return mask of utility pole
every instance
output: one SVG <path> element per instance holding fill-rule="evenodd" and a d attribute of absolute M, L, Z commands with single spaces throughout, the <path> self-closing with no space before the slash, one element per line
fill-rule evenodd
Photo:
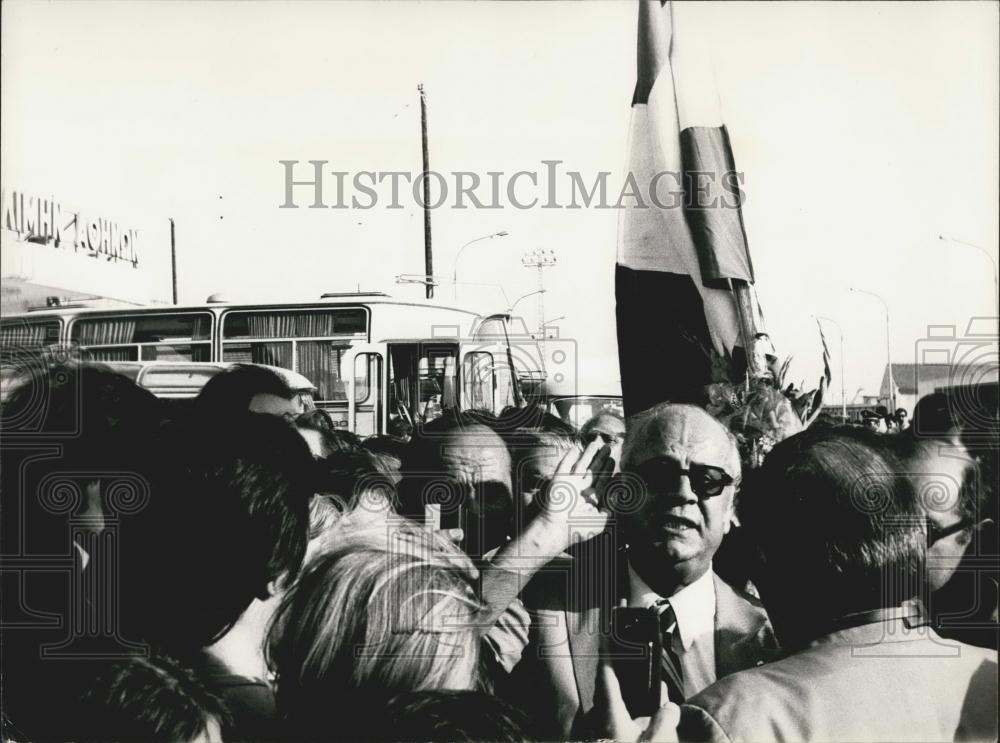
<path fill-rule="evenodd" d="M 170 228 L 171 264 L 172 286 L 172 301 L 174 305 L 178 305 L 178 292 L 177 275 L 176 256 L 175 233 L 175 224 L 173 218 L 169 218 Z"/>
<path fill-rule="evenodd" d="M 429 170 L 429 154 L 428 143 L 426 97 L 422 83 L 417 86 L 420 96 L 423 179 L 423 199 L 425 254 L 425 274 L 433 277 L 432 237 L 431 228 Z M 432 283 L 426 283 L 426 298 L 431 299 L 434 295 L 434 288 Z"/>

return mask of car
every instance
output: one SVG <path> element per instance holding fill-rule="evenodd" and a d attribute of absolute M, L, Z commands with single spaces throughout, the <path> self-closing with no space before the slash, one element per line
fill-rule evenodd
<path fill-rule="evenodd" d="M 105 366 L 128 377 L 161 399 L 194 399 L 210 379 L 225 370 L 241 366 L 258 366 L 277 374 L 299 397 L 305 410 L 314 409 L 316 386 L 304 376 L 294 371 L 269 365 L 218 362 L 105 362 Z"/>
<path fill-rule="evenodd" d="M 603 412 L 610 412 L 624 419 L 624 407 L 619 383 L 603 381 L 598 384 L 585 384 L 594 392 L 586 393 L 576 388 L 575 384 L 565 382 L 561 384 L 547 380 L 535 387 L 531 394 L 527 395 L 526 404 L 540 407 L 547 412 L 558 417 L 578 429 L 591 418 Z"/>
<path fill-rule="evenodd" d="M 294 371 L 270 365 L 217 362 L 194 362 L 152 361 L 148 362 L 100 362 L 96 364 L 110 369 L 129 378 L 161 399 L 188 400 L 197 397 L 204 385 L 213 377 L 227 369 L 242 366 L 259 366 L 275 373 L 298 395 L 304 410 L 314 410 L 316 386 L 306 377 Z M 3 367 L 3 401 L 20 379 L 20 373 L 12 367 Z"/>

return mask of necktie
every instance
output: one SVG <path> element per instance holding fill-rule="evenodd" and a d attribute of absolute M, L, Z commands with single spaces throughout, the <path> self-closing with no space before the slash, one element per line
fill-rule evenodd
<path fill-rule="evenodd" d="M 675 613 L 668 600 L 662 599 L 654 605 L 653 610 L 657 613 L 662 641 L 661 665 L 663 672 L 663 679 L 667 686 L 670 701 L 678 704 L 683 703 L 685 698 L 683 676 L 680 660 L 673 648 L 672 640 L 677 631 L 677 622 Z"/>

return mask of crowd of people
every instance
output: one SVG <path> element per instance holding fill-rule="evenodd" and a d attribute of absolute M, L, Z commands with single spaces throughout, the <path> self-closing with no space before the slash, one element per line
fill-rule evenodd
<path fill-rule="evenodd" d="M 887 433 L 825 419 L 777 444 L 754 470 L 743 466 L 734 434 L 699 406 L 666 402 L 628 418 L 602 411 L 579 429 L 532 405 L 492 413 L 454 410 L 414 429 L 360 439 L 319 409 L 307 410 L 280 378 L 262 367 L 237 366 L 214 377 L 193 401 L 160 400 L 109 369 L 91 364 L 40 369 L 15 388 L 1 410 L 3 737 L 16 741 L 217 741 L 270 740 L 389 741 L 668 740 L 996 740 L 997 730 L 996 423 L 975 430 L 951 417 L 940 397 L 920 402 L 913 425 Z"/>

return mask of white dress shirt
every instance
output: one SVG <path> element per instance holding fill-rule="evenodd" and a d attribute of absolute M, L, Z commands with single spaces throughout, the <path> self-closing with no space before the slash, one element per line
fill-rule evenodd
<path fill-rule="evenodd" d="M 648 587 L 629 565 L 630 596 L 628 605 L 641 608 L 650 607 L 664 598 L 668 600 L 676 616 L 677 628 L 672 637 L 672 647 L 680 662 L 684 680 L 685 697 L 689 698 L 716 681 L 715 652 L 714 644 L 715 640 L 716 595 L 711 567 L 699 578 L 670 597 L 661 596 Z"/>

